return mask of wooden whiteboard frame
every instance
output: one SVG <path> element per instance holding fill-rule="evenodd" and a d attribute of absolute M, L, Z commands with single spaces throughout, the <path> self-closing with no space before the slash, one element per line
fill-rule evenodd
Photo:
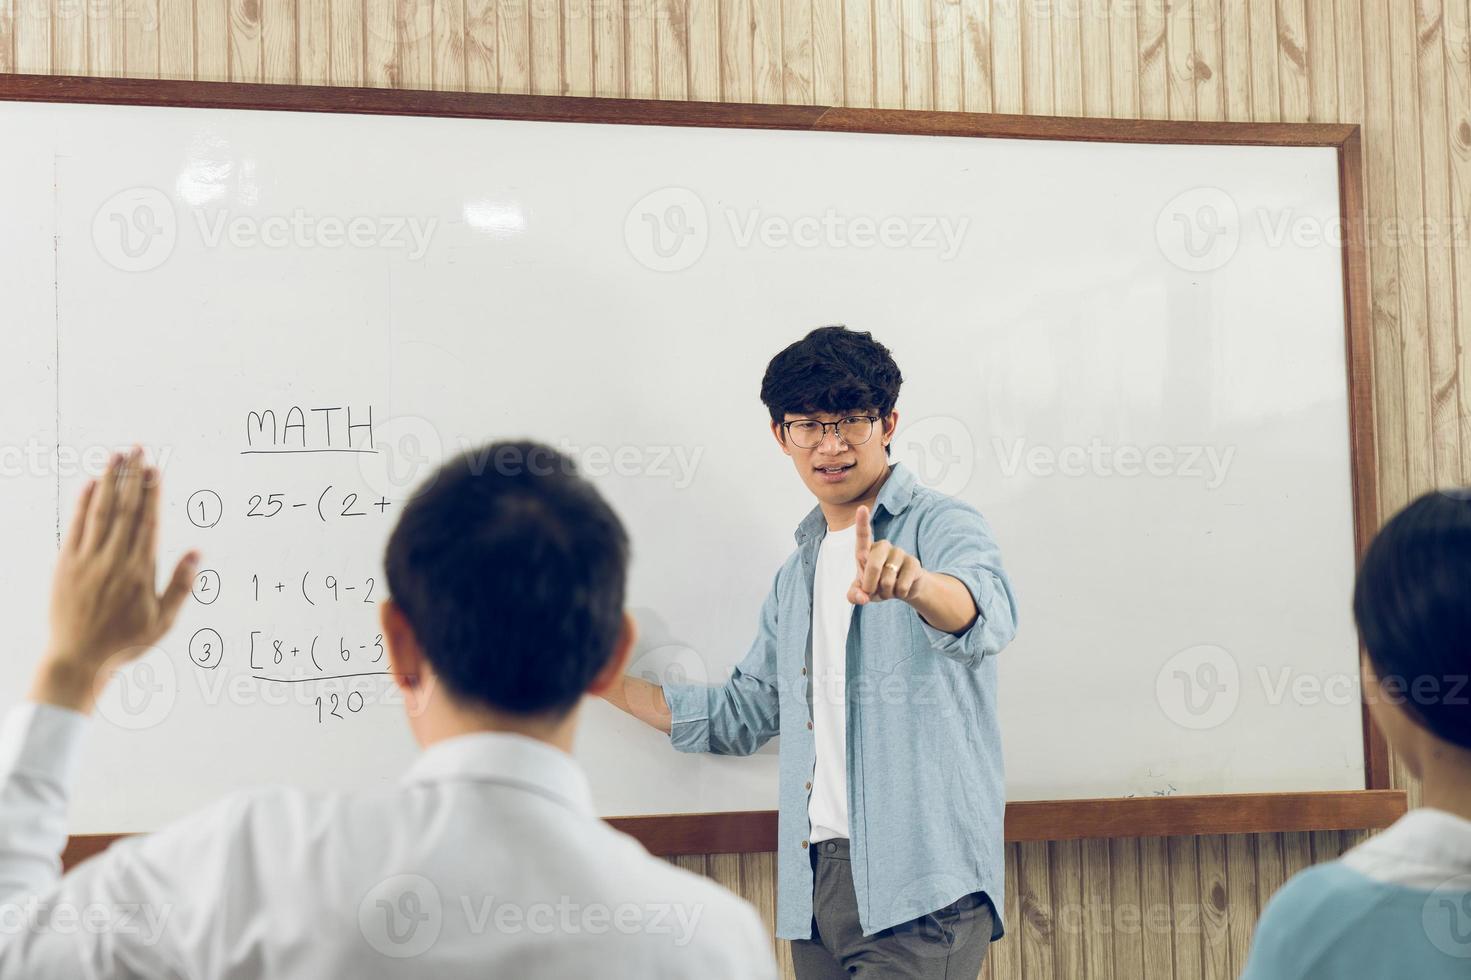
<path fill-rule="evenodd" d="M 472 93 L 14 74 L 0 76 L 0 101 L 49 102 L 589 123 L 1139 143 L 1332 147 L 1338 156 L 1351 466 L 1356 557 L 1360 560 L 1379 523 L 1360 126 L 1352 124 L 1255 123 L 1073 118 L 907 110 Z M 1391 788 L 1388 747 L 1364 704 L 1363 709 L 1365 788 L 1352 791 L 1210 795 L 1013 802 L 1006 805 L 1005 837 L 1009 841 L 1382 828 L 1407 810 L 1406 793 Z M 639 838 L 652 853 L 664 855 L 775 851 L 778 842 L 775 810 L 609 818 L 610 824 Z M 98 834 L 74 837 L 64 857 L 69 865 L 106 847 L 117 835 Z"/>

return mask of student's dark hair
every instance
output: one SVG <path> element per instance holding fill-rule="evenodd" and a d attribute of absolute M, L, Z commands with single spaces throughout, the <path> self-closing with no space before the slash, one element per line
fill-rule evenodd
<path fill-rule="evenodd" d="M 518 715 L 562 715 L 575 706 L 594 677 L 606 666 L 621 629 L 629 546 L 621 521 L 591 484 L 578 475 L 570 458 L 534 442 L 497 442 L 448 460 L 412 495 L 390 537 L 385 559 L 388 587 L 438 677 L 458 701 Z"/>
<path fill-rule="evenodd" d="M 818 327 L 777 354 L 768 364 L 762 382 L 760 396 L 774 423 L 782 423 L 786 414 L 831 413 L 871 409 L 885 419 L 895 407 L 903 377 L 888 348 L 873 338 L 871 333 L 852 331 L 841 325 Z"/>
<path fill-rule="evenodd" d="M 1471 488 L 1428 492 L 1397 513 L 1372 540 L 1357 577 L 1352 607 L 1358 629 L 1376 674 L 1386 683 L 1385 695 L 1406 710 L 1421 726 L 1447 742 L 1471 750 L 1471 684 L 1467 684 L 1471 669 Z"/>

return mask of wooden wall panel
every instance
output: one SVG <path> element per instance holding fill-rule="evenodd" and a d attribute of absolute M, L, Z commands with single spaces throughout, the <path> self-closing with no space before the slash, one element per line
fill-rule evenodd
<path fill-rule="evenodd" d="M 1471 482 L 1471 252 L 1471 30 L 1464 0 L 927 0 L 0 0 L 0 71 L 742 101 L 806 103 L 1157 118 L 1357 122 L 1364 127 L 1380 504 L 1384 516 L 1431 486 Z M 1007 938 L 993 948 L 983 976 L 1000 980 L 1230 977 L 1240 972 L 1259 910 L 1289 874 L 1357 843 L 1362 833 L 1317 833 L 1008 844 Z M 724 854 L 677 859 L 747 896 L 772 923 L 776 891 L 773 854 Z M 1398 766 L 1395 785 L 1417 790 Z M 777 944 L 788 976 L 791 957 Z"/>

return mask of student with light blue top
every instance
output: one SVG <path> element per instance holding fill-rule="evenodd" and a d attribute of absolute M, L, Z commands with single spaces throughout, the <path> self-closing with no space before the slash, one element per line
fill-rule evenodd
<path fill-rule="evenodd" d="M 1471 682 L 1471 489 L 1426 493 L 1394 517 L 1372 542 L 1358 576 L 1352 607 L 1367 654 L 1361 668 L 1370 712 L 1405 765 L 1422 783 L 1422 803 L 1384 831 L 1332 861 L 1296 874 L 1270 901 L 1257 928 L 1243 980 L 1464 980 L 1471 977 Z"/>

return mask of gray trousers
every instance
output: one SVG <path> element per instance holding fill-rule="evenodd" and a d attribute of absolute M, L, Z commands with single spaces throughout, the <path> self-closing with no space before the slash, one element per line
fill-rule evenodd
<path fill-rule="evenodd" d="M 792 941 L 791 949 L 798 980 L 833 980 L 893 978 L 922 980 L 977 980 L 993 934 L 994 916 L 992 903 L 983 891 L 964 896 L 953 904 L 869 936 L 861 935 L 847 839 L 834 839 L 815 843 L 808 849 L 814 870 L 813 939 Z"/>

